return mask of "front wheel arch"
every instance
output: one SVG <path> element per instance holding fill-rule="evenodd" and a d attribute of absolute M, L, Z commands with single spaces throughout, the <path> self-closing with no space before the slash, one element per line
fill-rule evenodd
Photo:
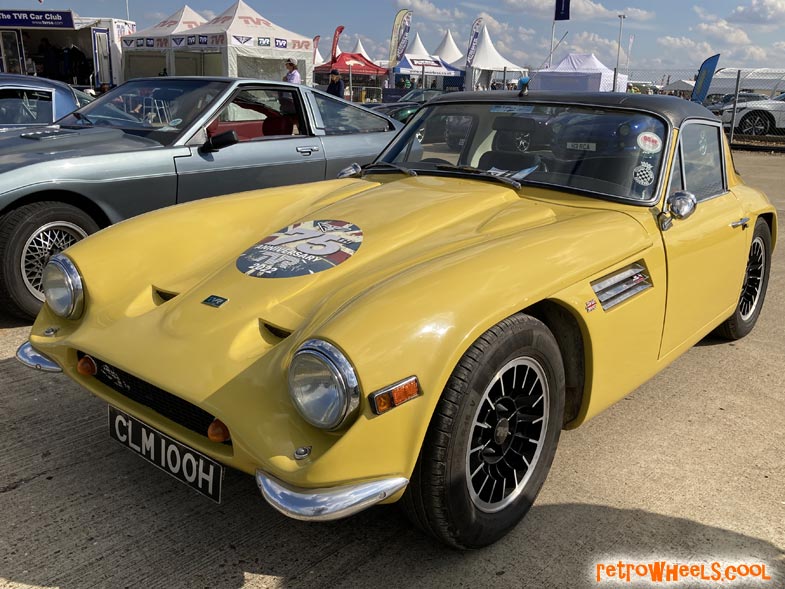
<path fill-rule="evenodd" d="M 18 198 L 5 206 L 0 211 L 0 216 L 27 205 L 39 202 L 57 202 L 73 206 L 83 211 L 92 218 L 101 229 L 113 224 L 104 210 L 92 200 L 79 193 L 65 190 L 47 190 L 45 191 L 31 193 Z"/>

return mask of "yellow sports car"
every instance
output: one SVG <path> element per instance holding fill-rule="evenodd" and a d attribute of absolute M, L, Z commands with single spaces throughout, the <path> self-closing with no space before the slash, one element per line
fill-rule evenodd
<path fill-rule="evenodd" d="M 732 340 L 751 331 L 763 306 L 777 226 L 776 212 L 765 196 L 738 178 L 719 121 L 704 107 L 671 96 L 495 92 L 445 94 L 425 105 L 372 165 L 349 167 L 335 180 L 222 196 L 153 212 L 103 230 L 51 258 L 44 275 L 45 305 L 17 357 L 30 367 L 63 372 L 108 403 L 108 433 L 114 439 L 199 492 L 220 501 L 223 468 L 231 467 L 255 476 L 263 497 L 279 511 L 302 520 L 328 520 L 349 515 L 375 504 L 399 501 L 416 525 L 452 547 L 472 548 L 494 543 L 515 525 L 532 505 L 553 460 L 561 428 L 575 428 L 640 385 L 713 330 Z"/>

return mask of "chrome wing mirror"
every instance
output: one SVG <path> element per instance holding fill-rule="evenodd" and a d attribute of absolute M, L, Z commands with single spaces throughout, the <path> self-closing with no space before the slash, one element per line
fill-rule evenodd
<path fill-rule="evenodd" d="M 338 179 L 342 179 L 352 177 L 359 177 L 362 170 L 361 166 L 357 163 L 352 163 L 351 165 L 339 171 L 337 177 Z"/>
<path fill-rule="evenodd" d="M 688 218 L 695 212 L 697 205 L 697 199 L 693 193 L 686 191 L 676 191 L 667 197 L 665 210 L 659 216 L 659 223 L 662 231 L 668 230 L 672 225 L 674 218 L 681 220 Z"/>

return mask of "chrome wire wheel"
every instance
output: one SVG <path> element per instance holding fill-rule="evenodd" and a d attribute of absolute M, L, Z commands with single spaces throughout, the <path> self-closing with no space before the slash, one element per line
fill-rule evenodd
<path fill-rule="evenodd" d="M 746 321 L 750 319 L 755 312 L 759 302 L 762 289 L 763 278 L 765 273 L 766 263 L 766 250 L 763 240 L 760 236 L 756 236 L 753 241 L 750 250 L 745 275 L 744 283 L 739 303 L 739 310 L 742 320 Z"/>
<path fill-rule="evenodd" d="M 21 263 L 21 272 L 24 283 L 29 292 L 39 300 L 44 301 L 44 295 L 42 288 L 43 270 L 51 257 L 88 236 L 84 229 L 73 223 L 62 221 L 56 221 L 44 225 L 35 230 L 25 243 L 22 250 Z"/>
<path fill-rule="evenodd" d="M 475 506 L 483 512 L 494 513 L 502 510 L 514 501 L 525 487 L 540 457 L 548 428 L 549 408 L 548 383 L 542 365 L 531 357 L 519 357 L 510 361 L 498 371 L 484 392 L 475 414 L 471 428 L 466 458 L 466 478 L 470 496 Z"/>

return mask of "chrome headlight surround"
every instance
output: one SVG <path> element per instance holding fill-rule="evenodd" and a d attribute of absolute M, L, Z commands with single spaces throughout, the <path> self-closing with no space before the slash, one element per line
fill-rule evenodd
<path fill-rule="evenodd" d="M 55 254 L 48 262 L 43 272 L 42 285 L 47 305 L 58 316 L 69 319 L 78 319 L 82 314 L 84 307 L 84 292 L 82 278 L 73 262 L 66 256 L 62 254 Z"/>
<path fill-rule="evenodd" d="M 360 389 L 355 370 L 344 354 L 334 345 L 323 340 L 312 339 L 303 343 L 294 354 L 288 370 L 288 383 L 289 393 L 294 405 L 304 420 L 315 427 L 331 431 L 339 429 L 354 413 L 359 405 Z"/>

